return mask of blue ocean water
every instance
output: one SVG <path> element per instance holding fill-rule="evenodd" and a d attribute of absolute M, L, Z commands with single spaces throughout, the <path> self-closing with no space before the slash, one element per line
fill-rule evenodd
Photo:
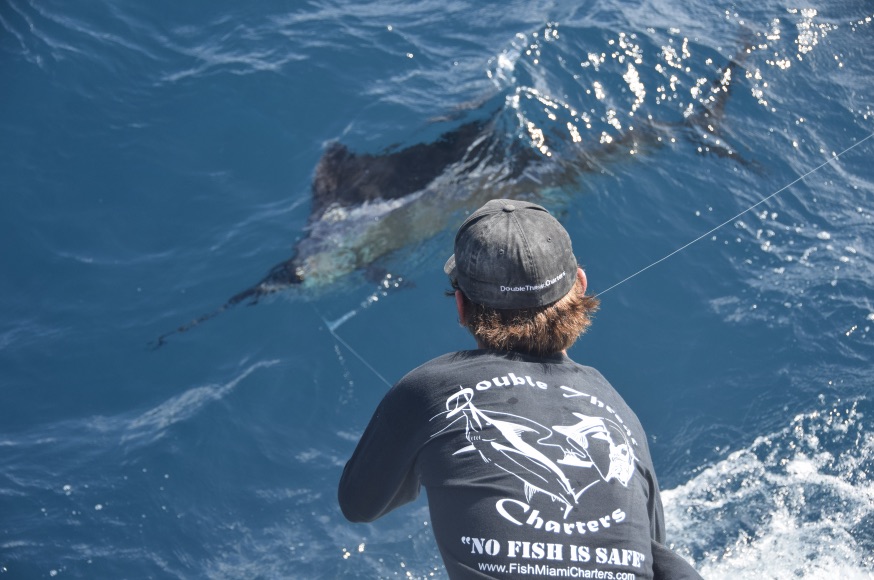
<path fill-rule="evenodd" d="M 546 173 L 568 159 L 585 160 L 584 170 L 562 173 L 530 193 L 562 217 L 602 308 L 592 329 L 569 354 L 601 370 L 630 402 L 648 432 L 666 503 L 669 543 L 710 578 L 874 578 L 874 344 L 874 59 L 874 6 L 868 1 L 689 3 L 646 1 L 423 2 L 369 1 L 133 3 L 8 0 L 0 5 L 0 177 L 0 289 L 0 578 L 445 578 L 422 500 L 371 525 L 348 525 L 336 507 L 335 490 L 342 467 L 388 383 L 435 355 L 473 345 L 457 323 L 442 270 L 456 221 L 321 287 L 285 289 L 252 306 L 239 305 L 154 347 L 156 338 L 214 309 L 258 281 L 308 235 L 312 174 L 327 144 L 338 140 L 359 153 L 435 140 L 443 124 L 466 114 L 496 114 L 505 139 L 521 141 L 541 155 Z M 737 64 L 727 85 L 715 84 L 732 58 Z M 503 168 L 500 162 L 473 172 L 478 179 Z M 701 125 L 700 111 L 724 101 Z"/>

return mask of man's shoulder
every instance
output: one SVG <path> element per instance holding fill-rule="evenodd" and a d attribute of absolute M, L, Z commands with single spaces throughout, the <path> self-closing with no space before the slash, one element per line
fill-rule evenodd
<path fill-rule="evenodd" d="M 482 355 L 486 351 L 465 350 L 467 351 L 457 351 L 446 353 L 431 359 L 408 372 L 399 382 L 422 378 L 432 375 L 437 374 L 442 376 L 448 369 L 464 364 L 469 361 Z"/>
<path fill-rule="evenodd" d="M 436 380 L 455 380 L 467 377 L 470 373 L 479 374 L 490 369 L 500 370 L 516 364 L 528 365 L 535 364 L 548 374 L 570 374 L 586 380 L 609 386 L 609 382 L 598 370 L 593 367 L 578 363 L 563 354 L 559 354 L 549 357 L 540 357 L 514 352 L 504 352 L 481 349 L 450 352 L 436 357 L 409 371 L 398 383 L 399 385 L 429 382 Z"/>
<path fill-rule="evenodd" d="M 479 349 L 477 350 L 463 350 L 450 352 L 431 359 L 410 371 L 399 380 L 396 386 L 403 389 L 412 388 L 418 385 L 422 386 L 463 381 L 471 378 L 471 373 L 475 374 L 507 360 L 506 353 Z"/>

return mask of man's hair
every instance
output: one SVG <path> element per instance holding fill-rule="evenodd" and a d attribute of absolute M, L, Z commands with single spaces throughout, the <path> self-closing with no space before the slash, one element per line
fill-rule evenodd
<path fill-rule="evenodd" d="M 553 355 L 568 349 L 590 326 L 593 315 L 599 307 L 599 300 L 595 296 L 585 295 L 580 281 L 576 280 L 575 284 L 564 297 L 553 303 L 545 306 L 510 310 L 496 309 L 474 303 L 463 295 L 466 320 L 466 326 L 481 345 L 492 350 L 521 352 L 538 356 Z"/>

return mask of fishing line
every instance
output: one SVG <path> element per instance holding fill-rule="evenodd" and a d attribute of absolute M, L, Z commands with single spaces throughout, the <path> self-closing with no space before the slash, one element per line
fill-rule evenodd
<path fill-rule="evenodd" d="M 595 295 L 599 297 L 620 285 L 632 279 L 640 274 L 670 258 L 708 236 L 774 197 L 829 164 L 837 160 L 843 155 L 874 136 L 874 132 L 824 162 L 751 206 L 679 248 L 657 260 Z"/>
<path fill-rule="evenodd" d="M 365 358 L 361 355 L 350 345 L 335 332 L 335 327 L 339 325 L 337 323 L 331 324 L 313 305 L 313 309 L 323 322 L 326 328 L 333 338 L 339 342 L 363 364 L 390 388 L 393 386 L 390 382 L 381 375 L 373 366 L 369 364 Z M 340 319 L 341 324 L 352 315 L 348 314 Z"/>

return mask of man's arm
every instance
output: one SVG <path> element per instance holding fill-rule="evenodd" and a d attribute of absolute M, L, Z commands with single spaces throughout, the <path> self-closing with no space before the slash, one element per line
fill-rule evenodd
<path fill-rule="evenodd" d="M 354 452 L 345 467 L 339 483 L 338 499 L 342 512 L 347 519 L 354 522 L 369 522 L 418 497 L 420 486 L 419 476 L 415 469 L 415 460 L 420 446 L 417 434 L 422 427 L 416 423 L 417 405 L 408 392 L 396 386 L 388 392 L 371 419 Z"/>
<path fill-rule="evenodd" d="M 651 540 L 653 561 L 654 580 L 703 580 L 696 570 L 684 559 L 660 543 Z"/>
<path fill-rule="evenodd" d="M 648 497 L 647 508 L 650 521 L 650 531 L 651 539 L 656 542 L 663 543 L 666 537 L 666 530 L 663 503 L 661 498 L 660 489 L 654 469 L 647 472 L 648 492 Z M 647 457 L 651 457 L 647 443 L 646 448 Z"/>
<path fill-rule="evenodd" d="M 651 542 L 653 562 L 654 580 L 704 580 L 694 568 L 684 559 L 663 545 L 666 538 L 666 530 L 664 512 L 659 486 L 654 472 L 650 472 L 648 476 L 649 488 L 648 509 L 650 521 Z"/>

